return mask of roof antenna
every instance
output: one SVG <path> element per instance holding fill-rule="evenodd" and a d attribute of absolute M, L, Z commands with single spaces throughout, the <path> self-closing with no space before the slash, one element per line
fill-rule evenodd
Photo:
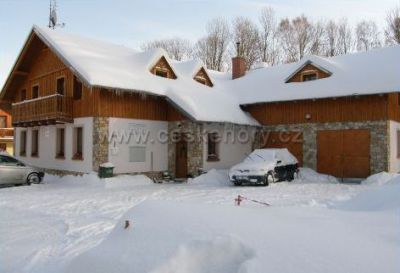
<path fill-rule="evenodd" d="M 55 0 L 50 0 L 49 11 L 49 23 L 48 27 L 52 29 L 54 29 L 57 27 L 61 27 L 61 28 L 65 27 L 65 23 L 58 24 L 57 21 L 57 1 Z"/>

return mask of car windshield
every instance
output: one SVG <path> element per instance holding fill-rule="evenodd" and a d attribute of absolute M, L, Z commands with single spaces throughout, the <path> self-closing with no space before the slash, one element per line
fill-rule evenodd
<path fill-rule="evenodd" d="M 276 152 L 263 150 L 261 153 L 261 150 L 257 150 L 249 154 L 245 160 L 245 162 L 263 162 L 268 161 L 266 162 L 272 161 L 276 161 L 275 156 L 276 156 L 275 153 Z"/>

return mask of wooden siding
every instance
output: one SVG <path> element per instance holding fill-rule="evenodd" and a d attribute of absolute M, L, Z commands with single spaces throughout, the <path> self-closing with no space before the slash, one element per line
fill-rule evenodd
<path fill-rule="evenodd" d="M 138 93 L 102 89 L 83 85 L 82 95 L 81 99 L 73 100 L 74 73 L 48 48 L 42 43 L 37 43 L 37 36 L 34 40 L 35 51 L 28 49 L 28 52 L 34 52 L 25 58 L 29 58 L 29 65 L 25 65 L 24 68 L 27 72 L 24 78 L 19 84 L 12 97 L 12 102 L 17 103 L 12 107 L 17 119 L 14 124 L 24 124 L 24 126 L 31 126 L 40 122 L 57 121 L 62 120 L 71 122 L 72 118 L 101 116 L 138 119 L 155 120 L 182 120 L 187 119 L 184 115 L 167 102 L 164 97 L 148 95 L 142 95 Z M 65 86 L 65 98 L 60 103 L 60 96 L 55 99 L 48 99 L 47 97 L 57 94 L 57 79 L 64 76 Z M 160 66 L 161 68 L 168 69 L 170 77 L 175 77 L 171 68 L 164 57 L 154 67 Z M 32 97 L 32 86 L 39 85 L 39 100 L 29 101 Z M 21 100 L 22 90 L 26 90 L 26 102 L 22 104 L 18 104 Z M 59 112 L 60 106 L 66 106 Z M 21 63 L 27 63 L 23 59 Z M 31 124 L 26 124 L 29 120 Z"/>
<path fill-rule="evenodd" d="M 198 81 L 203 84 L 203 83 L 199 81 L 200 80 L 204 81 L 206 86 L 212 87 L 213 85 L 212 81 L 211 80 L 206 72 L 204 68 L 201 68 L 196 74 L 194 78 L 194 80 Z M 199 80 L 197 80 L 198 78 Z"/>
<path fill-rule="evenodd" d="M 381 120 L 386 120 L 390 118 L 389 114 L 393 116 L 398 115 L 399 109 L 391 109 L 396 107 L 388 105 L 388 95 L 370 95 L 366 96 L 350 97 L 297 101 L 270 103 L 246 106 L 245 110 L 251 113 L 254 118 L 264 125 L 292 124 L 309 123 L 339 122 L 356 121 Z"/>
<path fill-rule="evenodd" d="M 171 67 L 165 57 L 161 57 L 159 61 L 152 67 L 150 71 L 152 74 L 156 75 L 156 71 L 159 69 L 163 71 L 167 72 L 167 78 L 174 79 L 176 79 L 177 78 Z"/>
<path fill-rule="evenodd" d="M 317 79 L 321 79 L 329 77 L 331 75 L 326 72 L 318 68 L 311 64 L 308 64 L 305 66 L 292 77 L 287 81 L 288 83 L 295 82 L 303 82 L 303 75 L 306 75 L 312 73 L 316 73 L 317 77 Z"/>

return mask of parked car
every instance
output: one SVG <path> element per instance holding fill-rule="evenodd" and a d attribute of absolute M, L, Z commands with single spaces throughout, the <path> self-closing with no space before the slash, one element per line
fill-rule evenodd
<path fill-rule="evenodd" d="M 44 173 L 33 167 L 28 166 L 22 162 L 11 156 L 5 153 L 0 153 L 0 184 L 29 184 L 34 183 L 39 184 L 43 179 Z"/>
<path fill-rule="evenodd" d="M 292 181 L 295 175 L 298 171 L 298 160 L 286 149 L 257 149 L 250 154 L 243 162 L 232 167 L 229 172 L 229 177 L 231 182 L 238 186 L 244 184 L 259 184 L 267 186 L 272 182 L 285 181 Z"/>

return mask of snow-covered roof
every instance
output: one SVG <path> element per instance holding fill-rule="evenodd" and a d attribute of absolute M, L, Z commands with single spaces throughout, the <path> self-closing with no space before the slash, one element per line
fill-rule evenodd
<path fill-rule="evenodd" d="M 389 48 L 378 49 L 360 53 L 350 54 L 327 58 L 323 57 L 311 56 L 306 57 L 297 63 L 280 65 L 271 67 L 255 69 L 246 73 L 244 77 L 234 80 L 227 80 L 227 77 L 218 77 L 216 85 L 235 95 L 239 100 L 241 104 L 249 104 L 265 102 L 288 101 L 294 100 L 311 99 L 357 95 L 362 95 L 395 92 L 400 91 L 400 46 L 387 47 Z M 319 68 L 332 73 L 330 77 L 308 82 L 300 82 L 286 83 L 287 79 L 304 66 L 309 63 Z"/>
<path fill-rule="evenodd" d="M 162 49 L 156 49 L 143 52 L 139 52 L 130 48 L 75 35 L 56 30 L 34 26 L 33 30 L 77 75 L 88 85 L 131 91 L 137 91 L 166 97 L 192 118 L 199 121 L 224 122 L 257 125 L 258 123 L 249 115 L 241 110 L 239 101 L 234 97 L 221 90 L 203 85 L 193 80 L 193 74 L 197 68 L 201 68 L 202 64 L 196 61 L 178 63 L 169 59 L 168 54 Z M 165 57 L 178 79 L 169 79 L 153 75 L 150 70 L 161 57 Z"/>

